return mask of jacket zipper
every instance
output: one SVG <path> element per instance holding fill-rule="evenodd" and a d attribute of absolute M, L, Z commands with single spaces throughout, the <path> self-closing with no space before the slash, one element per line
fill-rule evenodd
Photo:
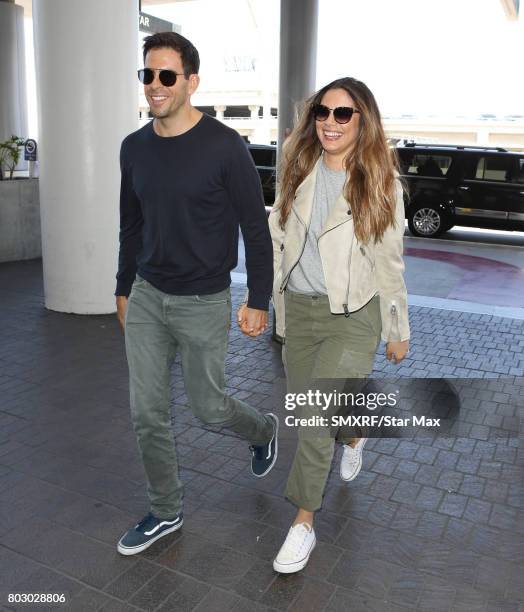
<path fill-rule="evenodd" d="M 344 312 L 345 316 L 349 318 L 350 314 L 348 307 L 349 299 L 350 283 L 348 278 L 347 299 L 348 303 L 343 304 Z M 368 261 L 372 270 L 374 270 L 374 265 L 369 257 L 365 248 L 361 245 L 359 249 L 361 253 Z M 350 271 L 351 255 L 351 248 L 350 250 L 350 254 L 348 267 Z M 395 305 L 392 307 L 396 309 Z"/>
<path fill-rule="evenodd" d="M 366 249 L 361 245 L 360 247 L 360 251 L 361 253 L 367 260 L 370 265 L 371 269 L 374 270 L 374 264 L 368 254 Z"/>
<path fill-rule="evenodd" d="M 346 302 L 343 306 L 344 311 L 344 315 L 347 319 L 350 315 L 350 312 L 348 306 L 349 302 L 350 282 L 350 275 L 351 253 L 353 244 L 351 244 L 349 249 L 348 264 L 348 281 L 346 293 Z M 352 211 L 348 210 L 348 215 L 351 216 L 351 212 Z M 354 241 L 354 236 L 353 239 Z"/>
<path fill-rule="evenodd" d="M 347 319 L 350 315 L 350 314 L 348 306 L 349 302 L 350 280 L 350 272 L 351 256 L 352 244 L 349 250 L 348 265 L 348 282 L 346 294 L 346 300 L 347 300 L 345 304 L 343 304 L 344 314 L 344 315 Z"/>
<path fill-rule="evenodd" d="M 317 245 L 318 247 L 318 242 L 324 235 L 337 228 L 341 225 L 345 223 L 347 221 L 344 221 L 340 223 L 331 228 L 325 232 L 322 233 L 317 239 Z M 348 304 L 343 304 L 344 312 L 345 317 L 349 317 L 350 315 L 348 308 Z M 351 259 L 351 247 L 349 252 L 348 267 L 348 276 L 349 274 L 349 266 Z M 348 296 L 349 292 L 349 279 L 348 281 L 348 290 L 346 293 Z M 348 215 L 351 215 L 350 211 L 348 211 Z M 323 263 L 321 258 L 321 263 L 323 268 Z M 325 276 L 325 271 L 324 273 L 324 278 Z"/>
<path fill-rule="evenodd" d="M 390 309 L 391 319 L 390 334 L 389 332 L 388 338 L 390 337 L 394 326 L 395 326 L 396 336 L 400 337 L 398 321 L 398 313 L 396 304 L 395 300 L 392 300 Z"/>
<path fill-rule="evenodd" d="M 318 248 L 318 243 L 320 238 L 334 229 L 346 222 L 342 222 L 331 228 L 322 234 L 317 238 L 317 246 Z M 347 304 L 343 304 L 344 312 L 345 316 L 347 317 L 351 316 L 348 309 Z M 351 248 L 350 250 L 348 266 L 348 275 L 349 273 L 349 266 L 351 259 Z M 325 273 L 322 260 L 321 258 L 321 263 L 323 272 L 324 274 L 324 279 L 325 277 Z M 348 287 L 347 296 L 349 293 L 349 279 L 348 282 Z"/>
<path fill-rule="evenodd" d="M 299 255 L 295 262 L 291 267 L 287 275 L 282 281 L 279 291 L 282 294 L 287 284 L 289 278 L 294 268 L 298 263 L 304 251 L 307 240 L 308 227 L 304 223 L 300 217 L 296 212 L 292 206 L 292 211 L 295 215 L 304 228 L 305 230 L 304 241 Z M 281 251 L 283 251 L 283 243 L 281 246 Z"/>

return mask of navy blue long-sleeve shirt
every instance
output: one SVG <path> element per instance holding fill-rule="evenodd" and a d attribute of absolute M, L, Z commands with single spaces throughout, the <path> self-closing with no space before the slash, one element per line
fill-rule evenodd
<path fill-rule="evenodd" d="M 259 177 L 247 147 L 238 133 L 209 116 L 204 114 L 197 124 L 185 133 L 174 137 L 162 137 L 157 135 L 151 122 L 125 138 L 121 146 L 120 247 L 116 295 L 128 296 L 137 273 L 161 291 L 175 295 L 209 294 L 221 291 L 231 285 L 230 272 L 237 264 L 239 224 L 244 238 L 249 296 L 248 307 L 267 310 L 272 289 L 273 270 L 272 247 Z"/>

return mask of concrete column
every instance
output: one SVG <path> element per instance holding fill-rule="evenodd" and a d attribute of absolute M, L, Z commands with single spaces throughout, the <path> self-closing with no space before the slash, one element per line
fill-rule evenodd
<path fill-rule="evenodd" d="M 249 105 L 248 107 L 250 111 L 251 119 L 255 119 L 258 120 L 259 118 L 259 114 L 260 106 L 258 105 Z"/>
<path fill-rule="evenodd" d="M 215 104 L 214 109 L 216 113 L 216 119 L 220 121 L 223 121 L 225 112 L 227 107 L 224 105 L 216 105 Z"/>
<path fill-rule="evenodd" d="M 294 123 L 296 105 L 314 92 L 316 84 L 316 67 L 318 16 L 318 0 L 281 0 L 280 31 L 280 63 L 279 86 L 278 129 L 278 154 L 280 152 L 286 129 L 292 128 Z"/>
<path fill-rule="evenodd" d="M 250 109 L 253 128 L 249 138 L 251 143 L 256 144 L 269 144 L 270 140 L 270 136 L 268 127 L 268 123 L 265 118 L 259 116 L 260 106 L 258 105 L 250 105 L 248 108 Z"/>
<path fill-rule="evenodd" d="M 46 307 L 55 311 L 83 314 L 101 314 L 115 311 L 114 289 L 117 264 L 119 220 L 119 150 L 122 139 L 138 127 L 137 47 L 138 43 L 138 5 L 136 0 L 33 0 L 33 14 L 40 131 L 40 191 L 45 299 Z"/>
<path fill-rule="evenodd" d="M 15 4 L 13 0 L 0 0 L 0 142 L 10 138 L 13 134 L 23 138 L 27 138 L 27 107 L 25 73 L 24 11 L 22 7 Z"/>
<path fill-rule="evenodd" d="M 269 144 L 270 140 L 270 135 L 269 124 L 265 117 L 258 115 L 262 106 L 256 105 L 248 106 L 251 114 L 250 119 L 251 117 L 250 125 L 253 127 L 250 135 L 250 142 L 256 144 Z"/>

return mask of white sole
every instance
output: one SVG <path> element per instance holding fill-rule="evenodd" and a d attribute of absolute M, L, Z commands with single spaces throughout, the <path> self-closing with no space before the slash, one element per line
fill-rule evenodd
<path fill-rule="evenodd" d="M 183 518 L 181 521 L 172 527 L 164 531 L 160 534 L 154 538 L 143 544 L 133 547 L 125 547 L 121 545 L 119 540 L 117 545 L 117 549 L 120 554 L 127 556 L 137 554 L 145 550 L 151 546 L 155 542 L 164 536 L 169 534 L 180 529 L 183 524 Z"/>
<path fill-rule="evenodd" d="M 359 456 L 359 462 L 356 469 L 352 475 L 348 478 L 344 478 L 342 474 L 342 470 L 341 467 L 339 473 L 342 481 L 346 482 L 350 482 L 356 478 L 361 470 L 363 461 L 362 460 L 363 449 L 367 441 L 367 439 L 365 439 L 362 445 L 362 447 Z M 341 466 L 342 468 L 342 464 L 341 462 Z"/>
<path fill-rule="evenodd" d="M 277 572 L 287 574 L 294 573 L 299 571 L 303 569 L 307 564 L 310 556 L 314 549 L 316 545 L 316 537 L 312 545 L 305 558 L 297 562 L 290 564 L 281 564 L 274 560 L 273 565 L 273 569 Z"/>
<path fill-rule="evenodd" d="M 276 425 L 275 432 L 275 450 L 273 460 L 270 465 L 264 473 L 259 475 L 254 473 L 252 469 L 251 470 L 252 475 L 258 478 L 262 478 L 266 476 L 271 470 L 276 462 L 278 455 L 278 440 L 279 420 L 277 416 L 271 413 L 275 420 Z"/>

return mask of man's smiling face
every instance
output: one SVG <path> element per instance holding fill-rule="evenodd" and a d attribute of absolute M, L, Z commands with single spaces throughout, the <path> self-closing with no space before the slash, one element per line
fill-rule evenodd
<path fill-rule="evenodd" d="M 184 71 L 180 54 L 172 48 L 154 48 L 149 51 L 145 59 L 145 67 L 155 70 L 153 83 L 144 86 L 144 94 L 149 104 L 151 113 L 155 118 L 162 119 L 175 116 L 180 108 L 188 104 L 191 95 L 195 89 L 190 78 L 186 79 L 183 74 Z M 178 73 L 175 84 L 169 88 L 160 82 L 158 70 L 166 69 Z"/>

